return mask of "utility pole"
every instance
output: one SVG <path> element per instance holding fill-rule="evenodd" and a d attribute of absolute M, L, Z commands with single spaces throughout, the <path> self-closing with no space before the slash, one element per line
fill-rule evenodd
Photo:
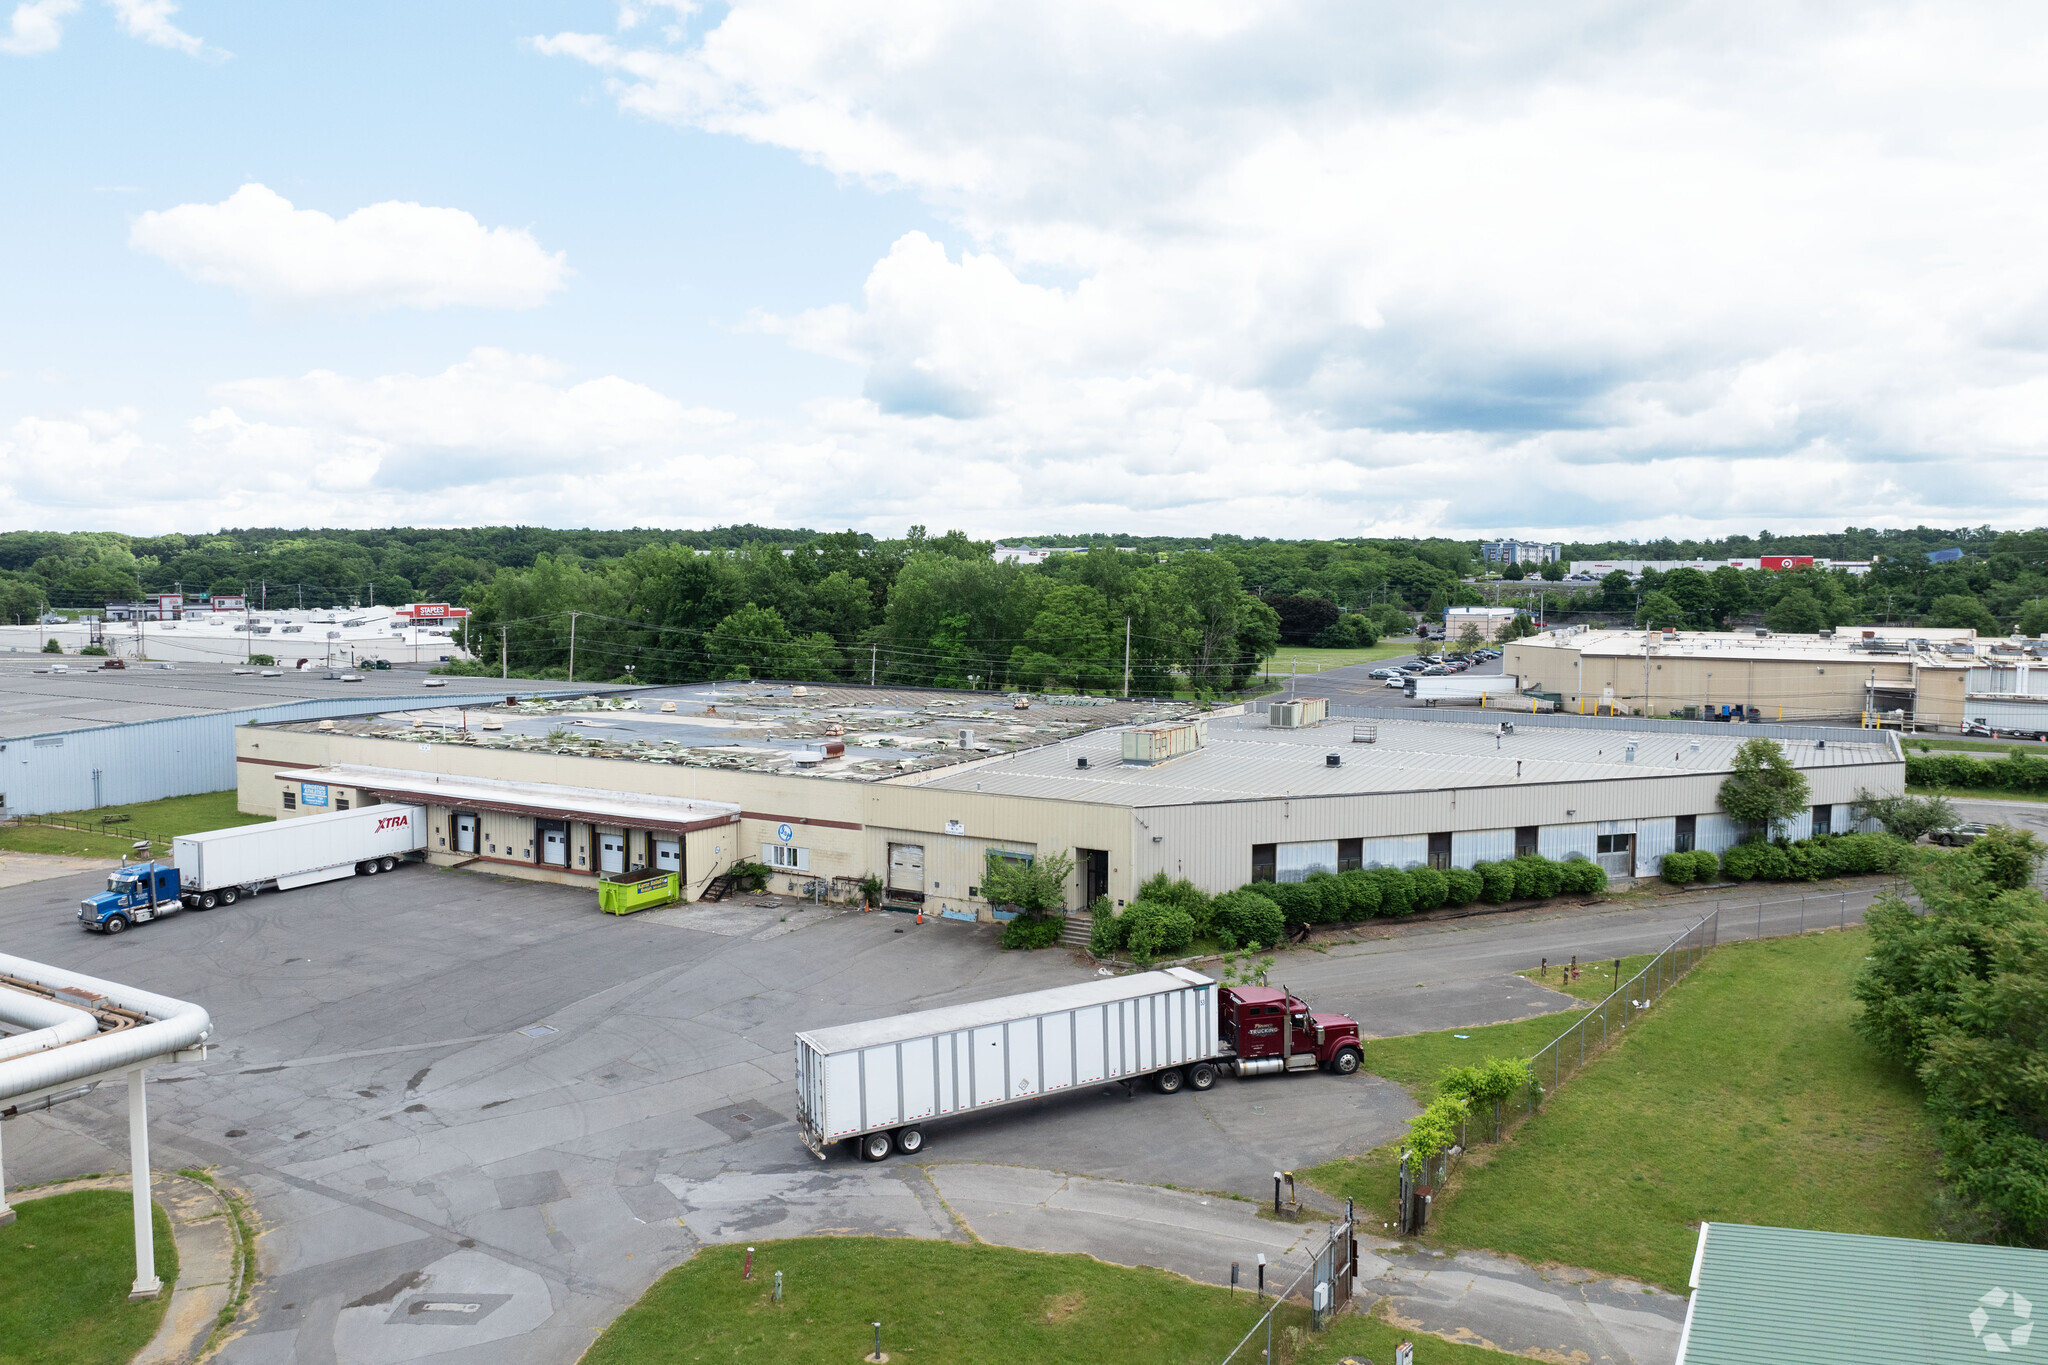
<path fill-rule="evenodd" d="M 1126 638 L 1124 656 L 1124 670 L 1122 696 L 1127 701 L 1130 695 L 1130 664 L 1131 642 L 1131 617 L 1127 614 L 1126 621 Z"/>
<path fill-rule="evenodd" d="M 871 644 L 871 673 L 870 684 L 872 688 L 876 682 L 876 671 L 878 655 L 878 645 Z"/>
<path fill-rule="evenodd" d="M 509 678 L 509 664 L 507 638 L 507 627 L 501 624 L 501 680 Z"/>
<path fill-rule="evenodd" d="M 575 646 L 576 624 L 577 618 L 581 613 L 575 609 L 569 612 L 571 623 L 568 660 L 568 679 L 572 684 L 575 680 Z"/>

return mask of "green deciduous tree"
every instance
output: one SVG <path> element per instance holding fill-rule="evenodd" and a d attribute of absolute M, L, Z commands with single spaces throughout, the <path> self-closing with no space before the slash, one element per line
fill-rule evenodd
<path fill-rule="evenodd" d="M 1729 776 L 1722 782 L 1719 792 L 1719 805 L 1732 818 L 1754 832 L 1766 831 L 1775 836 L 1786 821 L 1808 806 L 1809 784 L 1776 741 L 1764 737 L 1745 741 L 1738 747 Z"/>
<path fill-rule="evenodd" d="M 980 894 L 991 904 L 1013 906 L 1022 912 L 1036 916 L 1064 906 L 1067 884 L 1075 870 L 1073 856 L 1064 852 L 1027 859 L 1021 855 L 1006 855 L 991 848 L 986 854 Z"/>

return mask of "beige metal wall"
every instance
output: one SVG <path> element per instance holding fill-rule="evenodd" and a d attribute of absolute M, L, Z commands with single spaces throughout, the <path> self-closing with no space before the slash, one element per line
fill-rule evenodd
<path fill-rule="evenodd" d="M 1649 820 L 1717 812 L 1722 773 L 1630 778 L 1410 793 L 1272 800 L 1145 808 L 1134 812 L 1139 839 L 1136 874 L 1141 879 L 1161 870 L 1215 892 L 1248 882 L 1252 845 L 1383 837 L 1417 833 L 1455 833 Z M 1850 802 L 1864 788 L 1876 795 L 1904 794 L 1904 763 L 1887 761 L 1806 770 L 1814 804 Z"/>
<path fill-rule="evenodd" d="M 1658 716 L 1693 704 L 1756 706 L 1766 721 L 1857 718 L 1866 706 L 1866 683 L 1875 680 L 1881 687 L 1917 688 L 1916 720 L 1951 726 L 1962 720 L 1966 669 L 1924 668 L 1909 659 L 1825 655 L 1807 658 L 1705 656 L 1659 647 L 1650 653 L 1648 677 L 1648 713 Z M 1564 710 L 1592 714 L 1610 686 L 1616 704 L 1628 712 L 1645 706 L 1644 656 L 1583 655 L 1568 644 L 1543 645 L 1516 640 L 1505 647 L 1504 671 L 1521 676 L 1524 688 L 1562 694 Z"/>
<path fill-rule="evenodd" d="M 986 909 L 983 902 L 964 893 L 980 883 L 981 850 L 998 846 L 1045 856 L 1091 848 L 1109 852 L 1111 898 L 1127 901 L 1132 891 L 1131 816 L 1126 807 L 1031 799 L 794 775 L 763 774 L 328 733 L 245 727 L 237 733 L 239 808 L 248 813 L 283 815 L 275 775 L 284 764 L 316 767 L 343 764 L 731 802 L 743 808 L 737 839 L 723 839 L 718 871 L 738 858 L 759 859 L 764 845 L 777 843 L 780 825 L 792 826 L 791 846 L 809 850 L 809 867 L 799 874 L 777 873 L 773 885 L 785 891 L 810 878 L 886 876 L 888 842 L 919 835 L 927 849 L 927 895 L 950 905 Z M 692 842 L 688 867 L 693 884 L 710 874 Z M 1079 868 L 1069 882 L 1068 906 L 1080 908 Z M 571 842 L 587 842 L 588 828 L 580 825 Z M 434 826 L 445 833 L 445 811 Z M 595 865 L 594 847 L 584 853 Z M 514 841 L 522 854 L 529 843 Z"/>

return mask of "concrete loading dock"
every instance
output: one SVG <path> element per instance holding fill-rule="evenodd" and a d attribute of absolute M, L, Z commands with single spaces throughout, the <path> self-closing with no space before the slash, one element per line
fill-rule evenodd
<path fill-rule="evenodd" d="M 1157 871 L 1218 892 L 1260 877 L 1296 880 L 1321 867 L 1463 865 L 1535 851 L 1554 858 L 1581 853 L 1621 877 L 1654 873 L 1661 853 L 1687 847 L 1721 850 L 1739 835 L 1717 808 L 1717 791 L 1745 731 L 1697 724 L 1692 733 L 1627 735 L 1551 717 L 1502 734 L 1495 719 L 1474 712 L 1469 723 L 1379 720 L 1368 744 L 1349 721 L 1278 729 L 1261 717 L 1214 712 L 1191 749 L 1153 739 L 1127 750 L 1129 724 L 1179 723 L 1165 708 L 1096 708 L 1001 748 L 905 749 L 903 732 L 887 742 L 912 758 L 864 759 L 857 744 L 832 760 L 804 762 L 790 730 L 839 728 L 851 739 L 863 718 L 857 689 L 798 699 L 784 690 L 710 702 L 701 694 L 642 694 L 642 708 L 672 703 L 681 724 L 710 707 L 764 736 L 706 751 L 597 737 L 543 744 L 494 742 L 483 712 L 468 713 L 468 732 L 425 732 L 403 719 L 251 726 L 237 732 L 242 809 L 289 817 L 282 795 L 309 780 L 350 801 L 401 799 L 427 806 L 435 860 L 498 857 L 491 870 L 569 883 L 636 866 L 662 867 L 664 837 L 681 843 L 687 898 L 739 858 L 770 866 L 775 890 L 847 900 L 864 877 L 882 878 L 891 900 L 953 918 L 987 918 L 1000 911 L 979 894 L 987 857 L 1072 856 L 1066 905 L 1079 909 L 1100 894 L 1122 904 Z M 1784 747 L 1811 782 L 1813 809 L 1791 822 L 1791 835 L 1851 829 L 1857 793 L 1899 794 L 1905 765 L 1895 736 L 1866 730 L 1789 731 Z M 897 693 L 885 699 L 915 731 L 962 729 L 959 694 L 940 694 L 943 708 Z M 991 711 L 1008 700 L 967 698 Z"/>

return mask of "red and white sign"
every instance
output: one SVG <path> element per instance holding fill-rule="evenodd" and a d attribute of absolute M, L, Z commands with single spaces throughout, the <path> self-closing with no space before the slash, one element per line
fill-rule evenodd
<path fill-rule="evenodd" d="M 1814 566 L 1814 557 L 1809 554 L 1799 556 L 1760 556 L 1760 565 L 1764 570 L 1775 571 L 1797 568 L 1810 568 Z"/>
<path fill-rule="evenodd" d="M 183 595 L 179 593 L 159 593 L 151 595 L 151 600 L 155 601 L 161 610 L 169 611 L 181 609 L 184 601 Z"/>
<path fill-rule="evenodd" d="M 395 610 L 397 615 L 411 618 L 418 622 L 433 620 L 445 620 L 466 618 L 469 613 L 468 609 L 444 603 L 419 603 L 399 606 Z"/>

